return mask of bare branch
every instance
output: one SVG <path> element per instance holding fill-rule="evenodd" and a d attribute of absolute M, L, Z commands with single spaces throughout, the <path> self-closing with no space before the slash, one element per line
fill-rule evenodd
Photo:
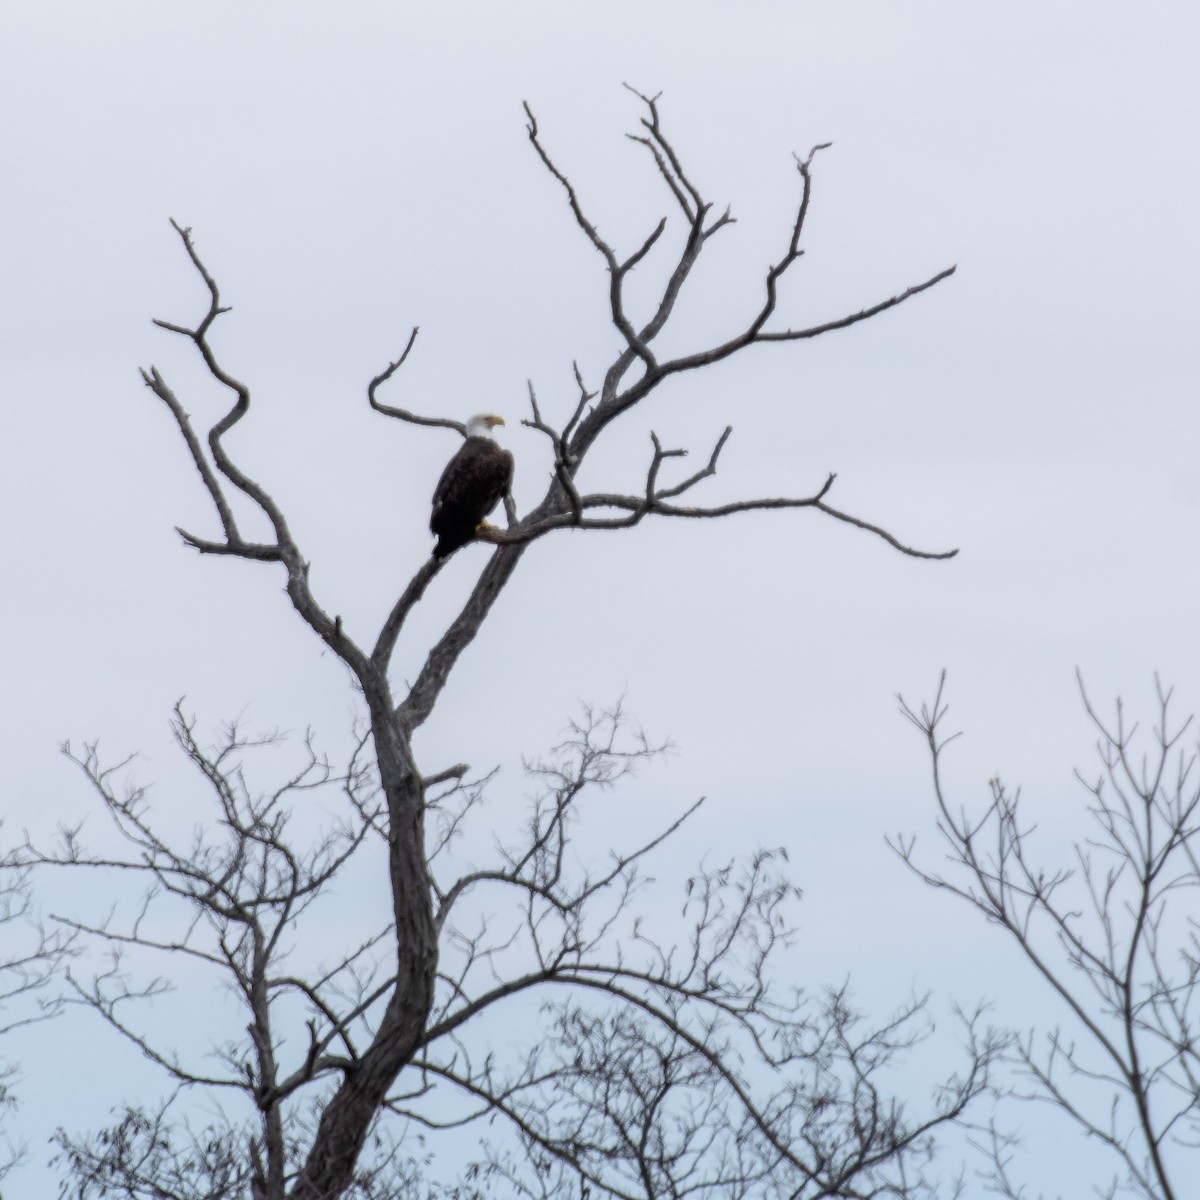
<path fill-rule="evenodd" d="M 377 397 L 377 391 L 406 361 L 413 347 L 419 330 L 414 326 L 407 343 L 399 358 L 391 363 L 371 380 L 367 388 L 369 405 L 377 412 L 415 425 L 427 427 L 441 427 L 455 429 L 461 436 L 466 437 L 466 427 L 464 423 L 456 420 L 421 416 L 400 408 L 383 404 Z"/>
<path fill-rule="evenodd" d="M 813 508 L 841 522 L 874 534 L 905 555 L 916 558 L 937 560 L 953 558 L 960 551 L 926 551 L 907 545 L 881 527 L 834 508 L 823 501 L 837 476 L 831 473 L 817 493 L 805 498 L 767 498 L 737 501 L 709 507 L 685 506 L 666 503 L 663 497 L 676 496 L 715 473 L 716 458 L 728 434 L 722 436 L 707 466 L 678 485 L 664 489 L 656 489 L 658 467 L 664 458 L 681 456 L 687 451 L 663 451 L 657 446 L 647 478 L 647 493 L 641 496 L 606 493 L 585 495 L 580 498 L 581 509 L 614 508 L 627 511 L 628 517 L 565 519 L 561 516 L 548 517 L 534 524 L 523 524 L 506 531 L 495 530 L 480 537 L 502 547 L 528 543 L 560 528 L 617 529 L 637 524 L 648 515 L 697 519 L 717 518 L 744 512 L 781 509 Z"/>
<path fill-rule="evenodd" d="M 629 135 L 631 139 L 645 146 L 650 150 L 663 177 L 674 194 L 689 222 L 695 223 L 706 206 L 699 192 L 687 177 L 673 148 L 662 134 L 657 104 L 661 94 L 650 97 L 633 88 L 626 82 L 625 87 L 642 101 L 651 115 L 640 122 L 649 132 L 648 138 Z"/>
<path fill-rule="evenodd" d="M 577 224 L 604 259 L 610 275 L 610 308 L 613 322 L 634 354 L 643 361 L 649 374 L 656 370 L 654 357 L 649 348 L 648 341 L 637 333 L 625 312 L 622 288 L 625 275 L 649 249 L 649 244 L 631 257 L 624 266 L 619 263 L 611 246 L 601 238 L 595 227 L 584 214 L 576 190 L 568 178 L 552 161 L 540 142 L 537 122 L 528 103 L 523 103 L 528 120 L 527 130 L 529 139 L 544 166 L 564 189 Z M 657 235 L 652 235 L 651 242 L 657 239 Z"/>
<path fill-rule="evenodd" d="M 773 332 L 768 331 L 756 335 L 756 340 L 765 342 L 810 339 L 835 330 L 847 328 L 897 306 L 931 288 L 954 274 L 958 267 L 952 266 L 940 271 L 923 282 L 910 287 L 903 292 L 842 318 L 802 329 Z"/>
<path fill-rule="evenodd" d="M 714 475 L 716 471 L 718 458 L 725 444 L 732 432 L 732 425 L 726 427 L 715 445 L 706 466 L 674 487 L 655 490 L 654 495 L 656 499 L 660 501 L 680 495 L 689 490 L 699 482 Z"/>
<path fill-rule="evenodd" d="M 406 619 L 424 595 L 425 590 L 447 561 L 431 555 L 420 567 L 394 605 L 382 627 L 371 657 L 373 665 L 381 672 L 386 672 L 395 645 Z"/>
<path fill-rule="evenodd" d="M 527 381 L 532 419 L 521 423 L 542 433 L 550 439 L 553 448 L 555 475 L 569 501 L 573 515 L 577 521 L 582 517 L 582 509 L 579 494 L 575 486 L 572 473 L 576 463 L 570 456 L 567 446 L 567 433 L 560 434 L 543 420 L 532 381 Z M 576 419 L 591 396 L 584 389 L 576 365 L 576 376 L 580 383 L 581 399 L 572 421 Z"/>
<path fill-rule="evenodd" d="M 217 510 L 229 544 L 235 545 L 241 542 L 232 512 L 191 424 L 190 419 L 175 395 L 165 382 L 157 369 L 152 366 L 149 372 L 141 371 L 144 383 L 165 403 L 175 419 L 206 489 L 209 493 Z"/>

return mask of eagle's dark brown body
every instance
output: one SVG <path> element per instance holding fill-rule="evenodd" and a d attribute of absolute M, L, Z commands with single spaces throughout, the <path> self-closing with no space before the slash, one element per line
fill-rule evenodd
<path fill-rule="evenodd" d="M 433 553 L 435 557 L 444 558 L 474 539 L 477 527 L 499 502 L 511 485 L 514 469 L 513 455 L 489 437 L 473 435 L 468 437 L 446 466 L 434 492 L 430 529 L 438 538 Z"/>

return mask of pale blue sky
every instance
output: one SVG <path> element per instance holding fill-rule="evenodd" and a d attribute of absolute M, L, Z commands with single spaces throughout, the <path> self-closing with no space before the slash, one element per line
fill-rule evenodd
<path fill-rule="evenodd" d="M 806 895 L 798 978 L 834 982 L 850 970 L 872 1006 L 929 985 L 970 1000 L 1006 986 L 1013 961 L 984 928 L 920 889 L 882 847 L 886 831 L 928 831 L 933 814 L 920 743 L 895 712 L 894 694 L 927 695 L 946 666 L 956 723 L 967 731 L 951 762 L 965 799 L 997 771 L 1024 783 L 1051 827 L 1082 800 L 1070 772 L 1090 751 L 1072 672 L 1080 665 L 1096 698 L 1150 704 L 1154 670 L 1200 706 L 1196 301 L 1200 18 L 1188 4 L 884 2 L 514 4 L 110 3 L 10 0 L 0 17 L 0 454 L 0 515 L 10 568 L 1 606 L 5 834 L 77 817 L 89 799 L 55 751 L 61 738 L 99 738 L 115 752 L 140 747 L 168 811 L 188 810 L 165 737 L 169 707 L 181 695 L 208 722 L 244 710 L 263 724 L 343 735 L 354 702 L 342 675 L 288 609 L 276 569 L 196 558 L 172 531 L 213 529 L 201 490 L 161 407 L 139 382 L 137 366 L 158 365 L 198 420 L 219 402 L 186 344 L 152 328 L 150 317 L 191 321 L 204 300 L 166 218 L 188 223 L 233 308 L 214 340 L 228 365 L 255 388 L 255 409 L 231 447 L 287 509 L 323 601 L 365 638 L 428 550 L 428 496 L 452 443 L 372 417 L 363 390 L 419 323 L 422 336 L 392 395 L 430 415 L 505 414 L 521 504 L 541 494 L 549 468 L 539 436 L 520 427 L 527 378 L 554 414 L 573 404 L 572 359 L 595 382 L 613 349 L 602 267 L 525 141 L 523 99 L 604 233 L 631 249 L 669 209 L 668 198 L 625 135 L 641 114 L 621 81 L 662 93 L 662 119 L 705 196 L 735 212 L 681 325 L 679 345 L 699 345 L 744 321 L 765 265 L 786 242 L 797 183 L 791 156 L 823 140 L 805 246 L 779 312 L 809 322 L 861 308 L 957 262 L 957 275 L 893 313 L 811 344 L 769 347 L 668 385 L 592 468 L 596 484 L 635 480 L 652 430 L 699 455 L 733 423 L 711 499 L 807 491 L 836 469 L 835 503 L 925 548 L 962 547 L 952 563 L 912 562 L 864 534 L 799 513 L 752 516 L 699 527 L 649 524 L 627 536 L 558 536 L 532 550 L 418 742 L 429 770 L 460 760 L 506 768 L 518 803 L 515 766 L 553 740 L 578 701 L 623 696 L 648 729 L 676 742 L 670 765 L 611 803 L 624 821 L 707 794 L 708 810 L 675 852 L 684 867 L 714 847 L 788 844 Z M 48 1194 L 42 1145 L 57 1121 L 95 1125 L 147 1069 L 83 1014 L 6 1048 L 24 1061 L 23 1107 L 8 1124 L 32 1149 L 15 1196 Z M 461 553 L 439 577 L 396 660 L 401 677 L 461 601 L 487 551 Z M 82 1054 L 97 1068 L 66 1106 L 60 1082 Z"/>

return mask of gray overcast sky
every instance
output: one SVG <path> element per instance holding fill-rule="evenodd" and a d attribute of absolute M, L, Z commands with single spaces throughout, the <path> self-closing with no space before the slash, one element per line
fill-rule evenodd
<path fill-rule="evenodd" d="M 950 773 L 963 799 L 982 798 L 991 773 L 1022 781 L 1051 832 L 1083 806 L 1070 769 L 1091 751 L 1072 671 L 1105 703 L 1117 692 L 1148 712 L 1154 670 L 1200 706 L 1196 303 L 1200 14 L 1188 3 L 733 2 L 356 4 L 7 1 L 0 16 L 0 420 L 0 511 L 9 572 L 2 613 L 4 832 L 47 828 L 89 809 L 81 782 L 55 754 L 58 740 L 99 737 L 112 752 L 142 748 L 144 779 L 174 780 L 165 717 L 180 694 L 208 722 L 243 711 L 262 724 L 343 735 L 354 703 L 343 677 L 288 609 L 278 570 L 200 558 L 181 547 L 172 528 L 214 529 L 194 471 L 136 367 L 157 364 L 199 420 L 220 410 L 189 346 L 150 326 L 150 317 L 194 321 L 205 301 L 166 218 L 188 224 L 233 308 L 214 339 L 228 367 L 255 388 L 255 410 L 230 444 L 288 511 L 322 601 L 365 639 L 428 550 L 427 501 L 453 435 L 412 432 L 367 412 L 364 387 L 419 323 L 422 336 L 390 397 L 427 414 L 504 413 L 523 506 L 543 491 L 549 466 L 539 435 L 521 427 L 527 378 L 558 417 L 573 404 L 572 359 L 596 383 L 617 342 L 605 319 L 605 274 L 525 140 L 523 99 L 605 235 L 631 249 L 671 207 L 649 164 L 624 137 L 641 113 L 621 81 L 662 93 L 663 122 L 708 199 L 735 212 L 671 344 L 693 349 L 744 323 L 766 264 L 785 245 L 798 184 L 791 156 L 823 141 L 802 261 L 782 296 L 780 321 L 811 322 L 857 310 L 957 262 L 957 275 L 893 313 L 810 344 L 767 347 L 663 388 L 589 479 L 604 490 L 636 483 L 651 431 L 703 455 L 727 422 L 735 427 L 709 499 L 808 492 L 835 469 L 834 503 L 924 548 L 962 547 L 952 563 L 913 562 L 865 534 L 796 512 L 692 526 L 646 525 L 628 536 L 558 536 L 534 548 L 418 744 L 427 766 L 502 764 L 517 808 L 519 758 L 550 743 L 580 700 L 626 702 L 650 732 L 674 739 L 671 763 L 610 800 L 621 821 L 706 794 L 709 806 L 676 852 L 682 867 L 718 848 L 787 844 L 806 894 L 796 977 L 819 984 L 850 972 L 878 1012 L 916 986 L 972 998 L 1004 987 L 1014 961 L 988 931 L 921 890 L 882 847 L 885 832 L 931 828 L 926 761 L 893 696 L 927 697 L 946 666 L 959 742 Z M 43 1140 L 58 1121 L 93 1125 L 150 1074 L 81 1014 L 6 1048 L 24 1059 L 23 1108 L 8 1126 L 33 1147 L 16 1196 L 44 1194 Z M 487 551 L 463 551 L 436 581 L 396 665 L 408 672 L 460 603 Z M 101 1067 L 65 1106 L 61 1075 L 81 1053 Z M 188 792 L 158 793 L 186 821 Z"/>

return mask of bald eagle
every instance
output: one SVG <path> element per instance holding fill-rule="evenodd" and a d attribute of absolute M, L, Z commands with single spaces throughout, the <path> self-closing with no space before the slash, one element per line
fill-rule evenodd
<path fill-rule="evenodd" d="M 514 470 L 513 454 L 495 443 L 492 434 L 493 427 L 505 424 L 501 417 L 480 413 L 467 422 L 467 439 L 447 464 L 434 491 L 430 528 L 438 539 L 432 554 L 437 558 L 446 558 L 457 549 L 473 540 L 484 520 L 510 488 Z"/>

